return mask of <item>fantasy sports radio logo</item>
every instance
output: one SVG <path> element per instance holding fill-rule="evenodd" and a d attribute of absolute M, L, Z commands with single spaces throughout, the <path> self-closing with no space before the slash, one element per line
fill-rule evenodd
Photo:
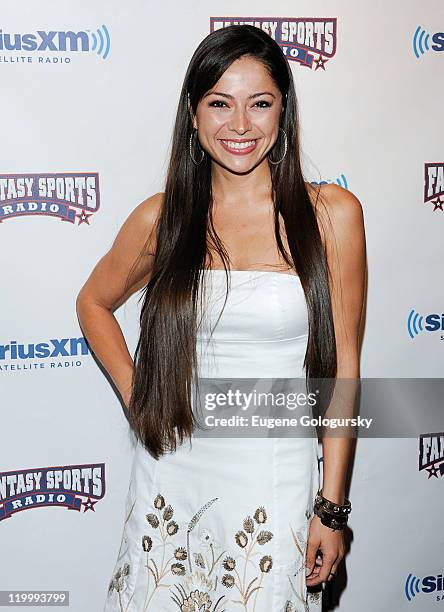
<path fill-rule="evenodd" d="M 5 33 L 0 28 L 0 52 L 6 52 L 6 55 L 0 55 L 0 62 L 7 63 L 28 63 L 34 60 L 33 55 L 24 55 L 24 53 L 49 53 L 54 55 L 38 55 L 36 59 L 40 63 L 71 63 L 71 57 L 67 55 L 62 57 L 56 55 L 61 53 L 94 53 L 104 60 L 109 56 L 111 41 L 109 31 L 106 26 L 102 25 L 94 31 L 87 29 L 83 31 L 45 31 L 39 30 L 33 33 Z"/>
<path fill-rule="evenodd" d="M 439 601 L 444 602 L 444 595 L 443 574 L 432 575 L 428 575 L 422 578 L 422 579 L 410 573 L 407 577 L 405 582 L 404 589 L 405 595 L 408 601 L 412 601 L 418 594 L 422 593 L 426 594 L 435 593 L 436 597 L 435 601 Z"/>
<path fill-rule="evenodd" d="M 433 162 L 424 164 L 424 203 L 430 203 L 434 206 L 433 211 L 438 210 L 438 209 L 443 212 L 444 196 L 444 162 Z"/>
<path fill-rule="evenodd" d="M 99 173 L 52 173 L 50 174 L 0 174 L 0 223 L 6 219 L 14 217 L 41 215 L 56 217 L 74 224 L 77 218 L 78 225 L 84 223 L 89 225 L 90 217 L 97 212 L 100 206 Z"/>
<path fill-rule="evenodd" d="M 437 52 L 444 51 L 444 32 L 435 32 L 432 36 L 420 26 L 418 26 L 413 35 L 412 42 L 412 50 L 417 59 L 419 59 L 430 50 L 437 51 Z M 429 42 L 430 37 L 434 44 L 430 45 Z"/>
<path fill-rule="evenodd" d="M 0 372 L 11 372 L 42 369 L 46 368 L 57 369 L 71 367 L 80 367 L 82 363 L 78 356 L 85 356 L 90 354 L 90 350 L 86 338 L 82 337 L 76 338 L 52 338 L 48 341 L 44 342 L 23 344 L 14 340 L 6 344 L 0 344 Z M 77 356 L 77 360 L 72 358 Z"/>
<path fill-rule="evenodd" d="M 424 332 L 429 332 L 444 331 L 444 314 L 432 313 L 424 316 L 412 309 L 411 310 L 407 318 L 407 325 L 406 325 L 409 336 L 413 339 L 421 333 Z M 442 333 L 439 339 L 444 340 L 444 336 Z"/>
<path fill-rule="evenodd" d="M 287 59 L 299 62 L 302 66 L 312 68 L 325 70 L 325 64 L 336 54 L 337 26 L 337 18 L 321 18 L 251 17 L 210 17 L 210 32 L 232 25 L 250 24 L 267 32 L 280 46 Z"/>
<path fill-rule="evenodd" d="M 91 510 L 95 512 L 95 504 L 105 496 L 105 463 L 67 466 L 61 466 L 5 472 L 0 473 L 0 521 L 10 517 L 17 512 L 44 506 L 63 506 L 80 512 L 82 507 L 84 512 Z"/>
<path fill-rule="evenodd" d="M 433 477 L 438 478 L 444 476 L 444 432 L 440 432 L 438 433 L 433 433 L 421 434 L 419 438 L 419 471 L 427 471 L 429 479 Z"/>

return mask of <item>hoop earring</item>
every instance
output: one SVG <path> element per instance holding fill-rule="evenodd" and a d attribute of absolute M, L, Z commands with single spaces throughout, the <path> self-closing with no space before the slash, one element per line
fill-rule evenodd
<path fill-rule="evenodd" d="M 280 160 L 276 161 L 272 161 L 268 155 L 268 159 L 271 164 L 272 164 L 276 165 L 282 162 L 282 161 L 285 157 L 287 150 L 287 136 L 285 131 L 283 128 L 279 127 L 279 130 L 281 130 L 284 136 L 284 153 Z"/>
<path fill-rule="evenodd" d="M 201 157 L 200 161 L 196 161 L 194 157 L 193 156 L 192 147 L 193 149 L 193 135 L 198 133 L 196 128 L 195 131 L 193 127 L 193 130 L 190 136 L 189 143 L 189 148 L 190 156 L 192 160 L 195 165 L 199 165 L 203 160 L 205 156 L 205 152 L 201 147 Z"/>

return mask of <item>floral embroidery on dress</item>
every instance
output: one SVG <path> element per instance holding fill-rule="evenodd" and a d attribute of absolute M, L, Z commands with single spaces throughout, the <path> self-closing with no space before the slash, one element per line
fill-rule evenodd
<path fill-rule="evenodd" d="M 211 499 L 199 509 L 186 526 L 186 534 L 175 518 L 174 509 L 159 492 L 152 502 L 152 510 L 145 515 L 147 529 L 140 540 L 142 558 L 139 566 L 146 569 L 146 587 L 139 612 L 156 612 L 156 593 L 167 588 L 171 599 L 178 612 L 227 612 L 226 605 L 230 602 L 238 605 L 243 612 L 255 612 L 264 584 L 273 567 L 273 558 L 266 549 L 274 535 L 267 527 L 267 513 L 264 507 L 260 506 L 243 520 L 241 528 L 233 534 L 233 550 L 226 551 L 212 532 L 202 521 L 205 513 L 219 498 Z M 305 556 L 306 538 L 304 530 L 295 532 L 290 527 L 293 542 L 297 550 L 295 572 L 286 575 L 295 600 L 285 602 L 282 612 L 309 612 L 307 597 L 315 603 L 320 594 L 311 592 L 304 597 L 303 581 L 305 577 Z M 127 542 L 126 532 L 124 528 L 117 564 L 109 586 L 109 594 L 114 593 L 118 599 L 120 612 L 126 612 L 134 596 L 133 592 L 124 608 L 121 595 L 128 587 L 127 581 L 132 569 L 129 563 L 120 563 L 127 551 L 122 551 Z M 196 530 L 199 549 L 191 550 L 190 536 Z M 125 521 L 125 527 L 132 513 L 135 501 L 128 512 Z"/>
<path fill-rule="evenodd" d="M 273 537 L 273 533 L 261 528 L 268 518 L 265 509 L 263 506 L 257 508 L 252 518 L 248 515 L 243 522 L 243 530 L 239 530 L 235 535 L 235 539 L 236 543 L 244 552 L 242 556 L 243 562 L 243 568 L 242 577 L 237 568 L 237 561 L 231 557 L 226 557 L 223 563 L 223 567 L 228 571 L 222 578 L 222 584 L 229 589 L 235 587 L 239 592 L 241 599 L 233 600 L 233 603 L 238 603 L 243 605 L 246 611 L 250 599 L 254 594 L 252 611 L 254 612 L 259 591 L 262 587 L 262 582 L 265 574 L 269 573 L 272 569 L 273 563 L 272 557 L 267 554 L 263 555 L 258 562 L 254 562 L 251 557 L 258 554 L 261 555 L 261 552 L 255 552 L 256 545 L 263 546 L 269 542 Z M 257 574 L 247 585 L 247 567 L 250 562 L 256 571 L 260 570 L 260 578 Z M 258 580 L 259 584 L 255 584 Z"/>
<path fill-rule="evenodd" d="M 308 600 L 309 602 L 314 604 L 319 605 L 321 604 L 322 596 L 321 592 L 319 591 L 317 592 L 308 592 Z"/>
<path fill-rule="evenodd" d="M 171 599 L 177 607 L 179 612 L 225 612 L 227 601 L 241 605 L 244 612 L 254 612 L 265 575 L 269 573 L 273 566 L 272 556 L 263 550 L 273 537 L 273 533 L 265 528 L 267 513 L 263 506 L 258 507 L 253 515 L 245 518 L 240 529 L 233 536 L 233 551 L 223 550 L 212 531 L 200 522 L 205 513 L 219 498 L 210 499 L 190 520 L 185 534 L 181 533 L 180 525 L 174 519 L 174 509 L 159 492 L 154 499 L 151 512 L 145 515 L 147 525 L 151 528 L 141 537 L 143 560 L 147 578 L 145 596 L 141 612 L 145 612 L 155 605 L 155 594 L 162 588 L 169 590 Z M 120 597 L 120 592 L 126 588 L 125 578 L 132 571 L 128 563 L 116 571 L 110 584 L 110 594 L 113 590 L 119 595 L 120 609 L 124 612 Z M 190 550 L 190 534 L 197 529 L 199 550 Z M 228 600 L 229 591 L 237 591 L 237 597 Z"/>
<path fill-rule="evenodd" d="M 294 532 L 291 526 L 290 527 L 293 542 L 298 552 L 297 559 L 298 564 L 295 573 L 291 576 L 287 574 L 291 590 L 293 593 L 297 603 L 287 600 L 284 607 L 283 612 L 309 612 L 308 601 L 307 602 L 308 592 L 304 597 L 304 591 L 303 586 L 305 579 L 305 562 L 306 540 L 305 531 L 300 531 Z M 295 586 L 293 578 L 299 578 L 296 582 L 300 585 L 299 588 Z M 302 579 L 300 576 L 301 572 L 303 572 Z"/>
<path fill-rule="evenodd" d="M 223 612 L 222 604 L 225 597 L 220 597 L 214 601 L 217 579 L 211 575 L 223 553 L 215 560 L 214 553 L 215 542 L 211 532 L 206 529 L 199 529 L 199 537 L 203 551 L 211 551 L 212 559 L 207 559 L 202 551 L 194 553 L 194 563 L 197 568 L 193 570 L 190 546 L 190 534 L 195 529 L 204 513 L 218 499 L 215 498 L 206 503 L 191 519 L 187 527 L 185 546 L 175 546 L 176 537 L 182 537 L 179 525 L 173 518 L 174 510 L 172 506 L 166 503 L 164 496 L 159 493 L 153 501 L 153 512 L 146 515 L 146 521 L 153 531 L 149 534 L 143 535 L 141 544 L 146 557 L 147 583 L 143 608 L 143 612 L 150 609 L 150 605 L 155 599 L 155 594 L 162 588 L 168 588 L 172 599 L 180 612 Z M 184 576 L 183 581 L 172 584 L 166 581 Z M 173 550 L 169 551 L 170 546 Z"/>
<path fill-rule="evenodd" d="M 126 612 L 126 611 L 133 597 L 132 594 L 125 609 L 123 605 L 121 594 L 127 590 L 128 586 L 128 577 L 131 571 L 131 565 L 127 562 L 126 562 L 119 566 L 119 564 L 128 552 L 128 540 L 126 532 L 126 528 L 129 520 L 133 512 L 135 504 L 135 500 L 131 503 L 129 503 L 129 496 L 128 501 L 125 519 L 123 528 L 122 537 L 116 563 L 117 568 L 114 573 L 109 584 L 108 591 L 109 595 L 115 591 L 118 597 L 119 605 L 121 612 Z M 131 489 L 131 481 L 129 486 Z"/>

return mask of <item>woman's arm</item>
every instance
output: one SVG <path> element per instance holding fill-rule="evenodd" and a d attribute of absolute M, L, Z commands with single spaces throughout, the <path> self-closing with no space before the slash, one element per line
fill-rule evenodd
<path fill-rule="evenodd" d="M 119 231 L 110 249 L 98 262 L 78 294 L 76 301 L 76 309 L 81 328 L 92 350 L 111 377 L 127 406 L 131 393 L 133 369 L 133 362 L 121 329 L 113 313 L 121 305 L 137 290 L 144 286 L 149 280 L 156 246 L 155 241 L 155 229 L 164 194 L 158 193 L 139 204 L 130 214 Z"/>
<path fill-rule="evenodd" d="M 351 405 L 345 408 L 352 412 L 354 401 L 353 384 L 343 383 L 342 389 L 340 379 L 360 379 L 360 355 L 361 329 L 366 280 L 366 256 L 365 233 L 362 207 L 358 199 L 350 192 L 337 185 L 324 185 L 325 202 L 328 219 L 323 219 L 321 232 L 326 249 L 330 275 L 330 285 L 337 354 L 337 376 L 339 389 Z M 336 437 L 327 435 L 322 437 L 323 451 L 323 480 L 322 493 L 327 499 L 340 503 L 344 502 L 347 469 L 353 437 Z M 332 404 L 336 403 L 333 394 Z"/>

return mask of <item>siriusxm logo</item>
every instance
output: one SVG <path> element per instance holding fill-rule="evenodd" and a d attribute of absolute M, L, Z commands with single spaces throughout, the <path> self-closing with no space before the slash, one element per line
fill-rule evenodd
<path fill-rule="evenodd" d="M 418 26 L 413 35 L 413 51 L 415 55 L 418 59 L 427 52 L 431 49 L 435 51 L 444 51 L 444 32 L 437 32 L 432 35 L 428 33 L 420 26 Z M 430 37 L 434 44 L 430 46 L 429 41 Z"/>
<path fill-rule="evenodd" d="M 316 185 L 329 184 L 335 183 L 344 188 L 344 189 L 348 189 L 348 182 L 344 174 L 341 174 L 340 176 L 335 179 L 331 180 L 325 180 L 317 182 L 318 181 L 311 181 L 311 183 Z"/>
<path fill-rule="evenodd" d="M 0 345 L 0 361 L 38 359 L 58 357 L 67 357 L 90 354 L 87 342 L 83 336 L 78 338 L 64 338 L 60 339 L 54 338 L 46 342 L 21 344 L 14 340 L 8 344 Z"/>
<path fill-rule="evenodd" d="M 407 577 L 405 584 L 405 594 L 409 602 L 419 593 L 431 593 L 439 591 L 443 592 L 443 574 L 431 575 L 426 576 L 421 579 L 410 573 Z M 444 595 L 437 594 L 437 601 L 444 601 Z"/>
<path fill-rule="evenodd" d="M 420 332 L 429 331 L 427 332 L 440 331 L 444 331 L 444 314 L 431 313 L 425 316 L 418 314 L 413 308 L 408 315 L 407 324 L 407 330 L 411 338 L 415 338 Z"/>
<path fill-rule="evenodd" d="M 16 33 L 13 34 L 5 33 L 0 29 L 0 51 L 51 52 L 94 52 L 106 60 L 110 50 L 110 36 L 107 26 L 103 25 L 93 32 L 89 30 L 75 32 L 73 31 L 39 31 L 24 34 Z"/>

